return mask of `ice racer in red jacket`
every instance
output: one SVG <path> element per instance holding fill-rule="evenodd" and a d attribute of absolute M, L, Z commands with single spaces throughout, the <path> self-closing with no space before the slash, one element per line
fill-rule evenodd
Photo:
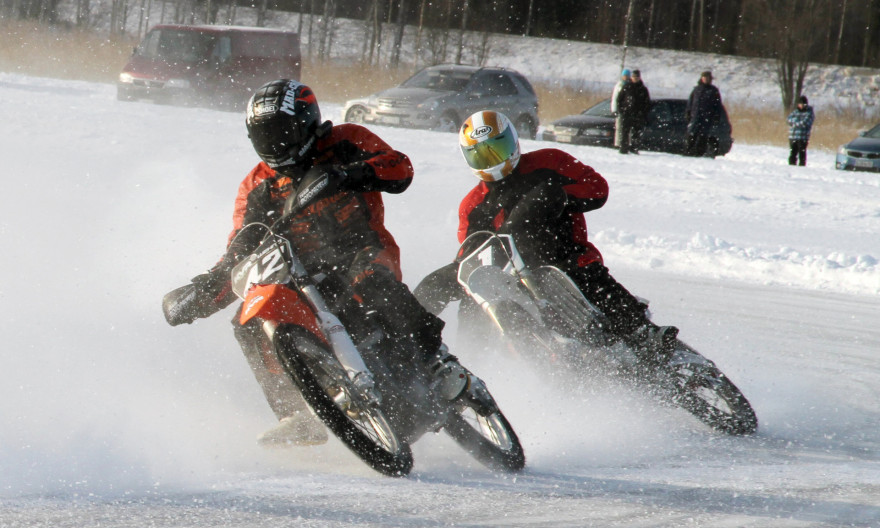
<path fill-rule="evenodd" d="M 476 176 L 483 180 L 465 196 L 460 205 L 458 235 L 459 243 L 478 230 L 513 234 L 525 262 L 530 268 L 546 264 L 557 266 L 568 274 L 588 299 L 608 317 L 612 332 L 632 343 L 652 361 L 662 361 L 670 355 L 678 329 L 670 326 L 658 327 L 647 318 L 646 306 L 611 276 L 598 249 L 589 241 L 584 213 L 602 207 L 608 199 L 608 183 L 598 172 L 561 150 L 548 148 L 521 154 L 516 131 L 506 116 L 497 112 L 483 111 L 470 116 L 461 127 L 459 138 L 464 157 Z M 439 314 L 450 301 L 463 299 L 463 292 L 456 279 L 458 263 L 454 262 L 426 276 L 413 293 L 431 312 Z M 460 307 L 467 315 L 478 308 L 466 302 Z"/>
<path fill-rule="evenodd" d="M 239 230 L 254 221 L 270 225 L 281 215 L 287 199 L 292 193 L 302 197 L 310 179 L 326 175 L 333 184 L 309 201 L 307 206 L 292 217 L 290 242 L 309 273 L 331 272 L 337 280 L 347 280 L 357 301 L 381 316 L 385 332 L 394 337 L 414 337 L 426 368 L 437 377 L 451 399 L 458 396 L 467 382 L 465 371 L 442 343 L 443 321 L 424 309 L 401 279 L 399 248 L 384 224 L 384 207 L 381 192 L 401 193 L 410 185 L 414 173 L 409 158 L 360 125 L 322 122 L 316 97 L 310 88 L 296 81 L 281 79 L 258 87 L 248 104 L 246 124 L 253 147 L 262 160 L 241 182 L 235 201 L 232 230 L 228 245 L 235 239 L 234 253 L 245 254 L 256 248 L 263 233 L 259 229 Z M 269 403 L 281 422 L 260 437 L 261 444 L 321 444 L 327 437 L 323 427 L 310 416 L 296 387 L 271 360 L 266 337 L 255 320 L 241 326 L 236 317 L 233 321 L 236 336 Z M 224 258 L 208 272 L 193 278 L 192 283 L 166 295 L 164 305 L 169 324 L 176 325 L 211 315 L 235 301 L 230 289 L 230 271 L 236 259 Z"/>

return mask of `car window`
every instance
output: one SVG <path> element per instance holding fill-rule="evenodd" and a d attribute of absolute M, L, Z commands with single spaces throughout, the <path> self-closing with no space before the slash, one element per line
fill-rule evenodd
<path fill-rule="evenodd" d="M 470 92 L 495 96 L 506 96 L 518 94 L 518 90 L 513 82 L 507 75 L 499 73 L 491 73 L 487 74 L 482 74 L 475 78 Z"/>
<path fill-rule="evenodd" d="M 874 138 L 880 138 L 880 125 L 877 125 L 871 129 L 866 132 L 863 137 Z"/>
<path fill-rule="evenodd" d="M 527 79 L 523 76 L 517 73 L 512 73 L 511 75 L 520 82 L 520 83 L 530 95 L 536 96 L 536 93 L 534 89 Z"/>
<path fill-rule="evenodd" d="M 687 100 L 673 100 L 666 102 L 669 104 L 670 108 L 671 115 L 673 119 L 685 119 L 687 104 Z"/>
<path fill-rule="evenodd" d="M 231 40 L 229 36 L 224 36 L 217 39 L 216 43 L 212 52 L 212 59 L 216 60 L 217 62 L 224 63 L 231 58 Z"/>
<path fill-rule="evenodd" d="M 139 46 L 137 47 L 136 54 L 140 56 L 155 58 L 158 58 L 158 52 L 159 40 L 161 31 L 152 31 L 147 34 Z"/>
<path fill-rule="evenodd" d="M 193 63 L 208 57 L 214 46 L 214 37 L 206 34 L 193 31 L 155 30 L 148 35 L 142 46 L 137 49 L 139 55 L 151 58 L 159 58 L 169 61 L 176 61 Z"/>
<path fill-rule="evenodd" d="M 422 70 L 400 85 L 403 87 L 412 88 L 424 88 L 441 91 L 459 91 L 463 90 L 470 80 L 473 73 L 468 71 L 444 70 Z"/>
<path fill-rule="evenodd" d="M 583 115 L 593 116 L 600 117 L 614 117 L 610 107 L 610 99 L 607 99 L 582 112 Z"/>
<path fill-rule="evenodd" d="M 673 113 L 672 115 L 672 110 L 668 102 L 664 101 L 658 101 L 653 103 L 650 112 L 650 119 L 659 122 L 668 122 L 672 121 Z"/>
<path fill-rule="evenodd" d="M 236 55 L 244 57 L 271 58 L 277 59 L 294 56 L 296 52 L 296 47 L 293 43 L 293 39 L 291 35 L 267 33 L 249 33 L 238 39 L 236 43 Z"/>

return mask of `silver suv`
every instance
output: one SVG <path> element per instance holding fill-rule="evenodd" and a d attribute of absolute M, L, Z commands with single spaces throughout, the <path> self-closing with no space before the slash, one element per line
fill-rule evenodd
<path fill-rule="evenodd" d="M 464 120 L 473 113 L 482 110 L 494 110 L 505 114 L 514 124 L 521 137 L 534 139 L 538 128 L 537 97 L 533 88 L 524 76 L 517 72 L 505 68 L 456 65 L 437 65 L 422 69 L 400 85 L 367 97 L 346 102 L 343 112 L 344 120 L 350 122 L 429 129 L 444 131 L 457 131 Z"/>

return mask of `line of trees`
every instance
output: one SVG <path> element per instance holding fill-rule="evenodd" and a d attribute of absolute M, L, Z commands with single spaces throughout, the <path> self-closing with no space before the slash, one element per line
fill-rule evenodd
<path fill-rule="evenodd" d="M 418 26 L 421 33 L 430 30 L 471 30 L 515 34 L 636 46 L 773 58 L 793 52 L 812 62 L 880 68 L 880 0 L 493 0 L 177 0 L 172 3 L 177 17 L 210 22 L 226 22 L 237 6 L 254 7 L 262 14 L 274 9 L 311 13 L 319 16 L 363 19 L 378 28 L 381 23 Z M 87 25 L 93 13 L 95 0 L 0 0 L 0 17 L 37 19 L 50 23 L 58 22 L 58 6 L 63 1 L 76 3 L 77 25 Z M 141 9 L 154 0 L 109 0 L 110 17 L 119 22 L 130 10 Z M 627 11 L 632 9 L 632 18 L 627 20 Z M 792 41 L 783 43 L 783 35 Z"/>
<path fill-rule="evenodd" d="M 156 23 L 143 14 L 154 12 L 153 2 L 161 3 L 161 22 L 235 24 L 237 7 L 250 7 L 256 10 L 256 26 L 264 25 L 270 10 L 292 11 L 312 15 L 299 18 L 298 30 L 305 38 L 308 56 L 319 59 L 330 56 L 335 19 L 340 16 L 364 21 L 363 59 L 368 64 L 380 64 L 379 51 L 385 51 L 384 62 L 392 68 L 399 64 L 405 25 L 417 27 L 415 48 L 427 62 L 460 61 L 465 47 L 481 61 L 489 54 L 489 33 L 505 33 L 622 45 L 648 47 L 776 59 L 778 80 L 784 109 L 790 109 L 801 92 L 810 62 L 880 68 L 880 0 L 446 0 L 0 0 L 0 18 L 37 19 L 51 24 L 59 21 L 59 5 L 69 1 L 75 8 L 76 26 L 109 25 L 113 33 L 142 35 L 148 23 Z M 465 42 L 465 31 L 481 34 L 478 41 Z M 390 53 L 384 31 L 393 31 Z M 134 17 L 138 28 L 126 27 Z"/>
<path fill-rule="evenodd" d="M 375 10 L 388 21 L 435 28 L 460 28 L 494 32 L 615 44 L 659 48 L 770 58 L 777 58 L 780 52 L 779 33 L 789 33 L 800 38 L 795 44 L 810 62 L 880 68 L 880 0 L 486 0 L 268 0 L 277 2 L 277 8 L 297 11 L 304 2 L 335 2 L 339 16 L 364 19 L 368 11 Z M 629 29 L 625 21 L 628 9 L 633 15 Z M 805 24 L 810 26 L 808 33 L 802 30 Z"/>

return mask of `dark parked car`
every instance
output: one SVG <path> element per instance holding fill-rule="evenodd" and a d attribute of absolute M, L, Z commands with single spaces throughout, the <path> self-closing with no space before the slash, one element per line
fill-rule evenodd
<path fill-rule="evenodd" d="M 504 68 L 457 65 L 438 65 L 422 69 L 400 85 L 363 98 L 346 102 L 343 112 L 344 121 L 350 122 L 419 128 L 447 131 L 457 131 L 464 120 L 473 113 L 482 110 L 499 111 L 508 117 L 522 137 L 534 138 L 539 124 L 537 113 L 538 101 L 534 89 L 525 77 L 518 72 Z"/>
<path fill-rule="evenodd" d="M 877 125 L 867 131 L 861 132 L 857 138 L 839 148 L 836 157 L 835 168 L 842 170 L 850 170 L 880 172 L 880 125 Z"/>
<path fill-rule="evenodd" d="M 564 117 L 546 126 L 541 135 L 543 140 L 586 145 L 613 147 L 615 127 L 615 119 L 610 107 L 609 98 L 578 114 Z M 687 123 L 685 119 L 686 99 L 653 99 L 652 104 L 642 136 L 640 144 L 640 150 L 667 152 L 681 154 L 685 153 Z M 733 141 L 729 119 L 725 110 L 718 130 L 719 146 L 718 155 L 725 155 L 730 151 Z"/>
<path fill-rule="evenodd" d="M 200 25 L 157 25 L 148 32 L 118 77 L 117 98 L 121 100 L 149 99 L 158 102 L 177 104 L 202 104 L 242 110 L 252 90 L 269 81 L 280 78 L 299 79 L 301 74 L 300 37 L 294 32 L 253 27 Z"/>

